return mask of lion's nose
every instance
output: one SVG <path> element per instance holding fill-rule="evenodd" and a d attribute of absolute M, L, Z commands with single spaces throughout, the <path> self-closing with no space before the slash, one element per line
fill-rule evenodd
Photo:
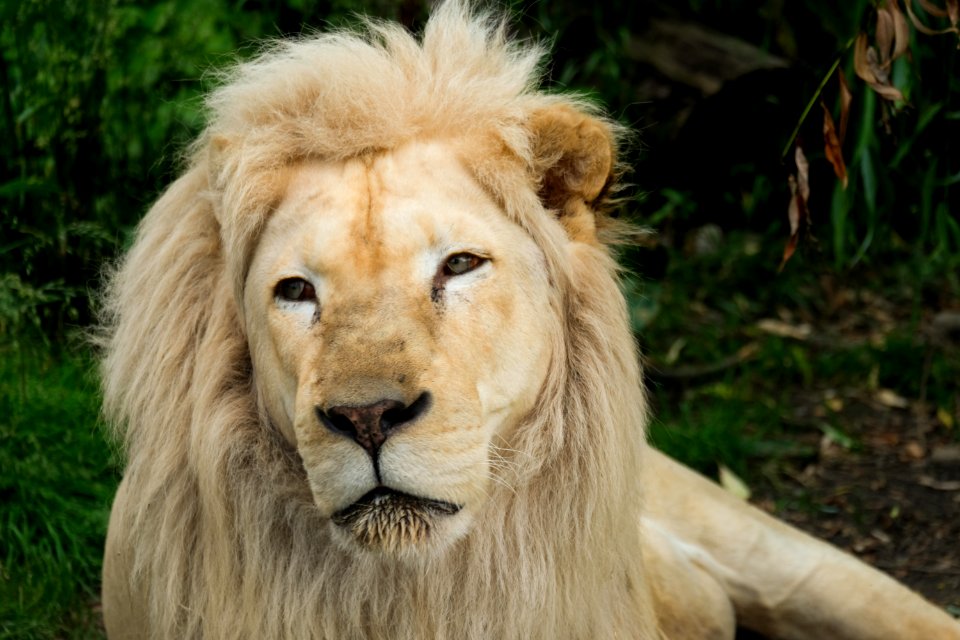
<path fill-rule="evenodd" d="M 430 392 L 424 392 L 415 401 L 408 405 L 394 399 L 386 399 L 364 406 L 335 406 L 325 410 L 317 407 L 317 414 L 321 422 L 332 432 L 349 437 L 359 444 L 376 460 L 378 451 L 387 438 L 398 429 L 414 421 L 428 410 L 431 403 Z"/>

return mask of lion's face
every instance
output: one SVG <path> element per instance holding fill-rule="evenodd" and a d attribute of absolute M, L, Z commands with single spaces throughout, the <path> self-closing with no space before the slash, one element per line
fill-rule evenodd
<path fill-rule="evenodd" d="M 488 495 L 498 459 L 497 446 L 508 446 L 511 431 L 533 407 L 547 373 L 559 317 L 543 255 L 530 236 L 508 218 L 461 164 L 452 145 L 421 142 L 382 155 L 336 163 L 305 163 L 293 169 L 284 199 L 264 231 L 251 265 L 245 288 L 245 316 L 258 389 L 271 419 L 300 452 L 317 508 L 328 518 L 335 537 L 345 546 L 398 553 L 443 548 L 466 531 Z"/>

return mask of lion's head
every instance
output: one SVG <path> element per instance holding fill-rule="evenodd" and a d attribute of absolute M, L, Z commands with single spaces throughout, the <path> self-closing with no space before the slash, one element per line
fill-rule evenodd
<path fill-rule="evenodd" d="M 120 426 L 129 460 L 110 535 L 138 541 L 129 556 L 131 584 L 143 585 L 153 627 L 165 635 L 282 637 L 412 637 L 608 637 L 616 627 L 653 628 L 638 562 L 623 563 L 639 549 L 636 511 L 644 417 L 635 351 L 604 232 L 611 227 L 602 210 L 617 174 L 618 127 L 578 98 L 545 94 L 535 88 L 542 49 L 509 41 L 501 24 L 453 0 L 437 10 L 419 41 L 395 25 L 369 24 L 365 34 L 339 33 L 284 44 L 239 68 L 209 100 L 210 124 L 193 149 L 192 165 L 152 208 L 108 293 L 105 390 L 108 411 Z"/>
<path fill-rule="evenodd" d="M 512 432 L 535 405 L 554 357 L 550 336 L 559 335 L 559 299 L 552 289 L 544 255 L 530 235 L 506 217 L 500 205 L 477 181 L 461 159 L 470 153 L 462 142 L 416 142 L 346 161 L 301 161 L 291 166 L 284 196 L 261 233 L 244 284 L 244 315 L 253 362 L 267 415 L 300 454 L 316 505 L 336 536 L 347 544 L 388 551 L 449 543 L 464 532 L 481 509 L 503 458 L 497 449 L 514 439 Z"/>

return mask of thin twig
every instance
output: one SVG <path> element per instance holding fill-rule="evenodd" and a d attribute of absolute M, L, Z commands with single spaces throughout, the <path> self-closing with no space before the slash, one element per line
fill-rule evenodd
<path fill-rule="evenodd" d="M 825 75 L 811 98 L 802 113 L 781 154 L 781 161 L 785 160 L 790 150 L 799 134 L 801 128 L 810 112 L 820 99 L 822 93 L 825 87 L 836 71 L 844 55 L 853 43 L 855 39 L 851 38 L 844 46 Z"/>
<path fill-rule="evenodd" d="M 673 368 L 661 367 L 652 362 L 648 362 L 647 372 L 654 378 L 676 380 L 686 380 L 715 374 L 734 367 L 753 357 L 759 350 L 758 343 L 750 342 L 741 348 L 735 353 L 716 362 L 702 365 L 686 365 Z"/>

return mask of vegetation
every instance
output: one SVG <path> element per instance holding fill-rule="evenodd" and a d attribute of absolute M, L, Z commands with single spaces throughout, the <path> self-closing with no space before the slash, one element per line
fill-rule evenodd
<path fill-rule="evenodd" d="M 960 178 L 960 85 L 956 25 L 935 9 L 956 7 L 956 0 L 853 0 L 844 3 L 729 0 L 593 4 L 510 0 L 524 34 L 552 39 L 551 83 L 592 94 L 643 136 L 628 152 L 636 196 L 624 207 L 659 234 L 654 242 L 625 252 L 631 308 L 646 359 L 657 418 L 652 435 L 659 445 L 709 474 L 723 465 L 757 487 L 772 477 L 760 459 L 798 465 L 817 459 L 826 443 L 854 452 L 868 446 L 849 408 L 858 403 L 901 413 L 905 443 L 916 430 L 925 449 L 960 440 L 960 352 L 950 314 L 960 310 L 960 218 L 957 213 Z M 99 402 L 92 356 L 81 337 L 93 319 L 101 269 L 122 249 L 144 210 L 176 173 L 181 149 L 203 126 L 202 92 L 216 82 L 213 71 L 255 51 L 259 40 L 352 21 L 355 9 L 419 26 L 426 15 L 426 0 L 190 0 L 0 1 L 0 146 L 0 416 L 0 638 L 98 637 L 97 592 L 103 533 L 117 473 L 97 421 Z M 885 39 L 876 17 L 895 6 L 907 22 L 909 50 L 882 69 L 890 79 L 867 84 L 855 56 L 858 33 L 881 55 Z M 677 44 L 702 39 L 731 57 L 721 66 L 678 53 Z M 791 180 L 802 181 L 795 159 L 798 144 L 809 161 L 808 194 L 790 220 Z M 846 139 L 824 145 L 824 110 L 849 120 Z M 908 3 L 923 28 L 947 30 L 939 36 L 920 32 L 906 12 Z M 798 249 L 778 274 L 785 247 L 793 235 Z M 837 70 L 843 71 L 853 99 L 845 108 Z M 843 187 L 832 153 L 842 155 L 848 184 Z M 884 86 L 895 87 L 902 98 L 884 98 Z"/>
<path fill-rule="evenodd" d="M 0 440 L 0 567 L 0 638 L 58 637 L 69 630 L 72 637 L 96 636 L 97 622 L 95 612 L 104 532 L 116 483 L 116 473 L 111 452 L 98 428 L 99 397 L 89 357 L 61 353 L 56 359 L 43 352 L 17 353 L 7 346 L 0 351 Z"/>

